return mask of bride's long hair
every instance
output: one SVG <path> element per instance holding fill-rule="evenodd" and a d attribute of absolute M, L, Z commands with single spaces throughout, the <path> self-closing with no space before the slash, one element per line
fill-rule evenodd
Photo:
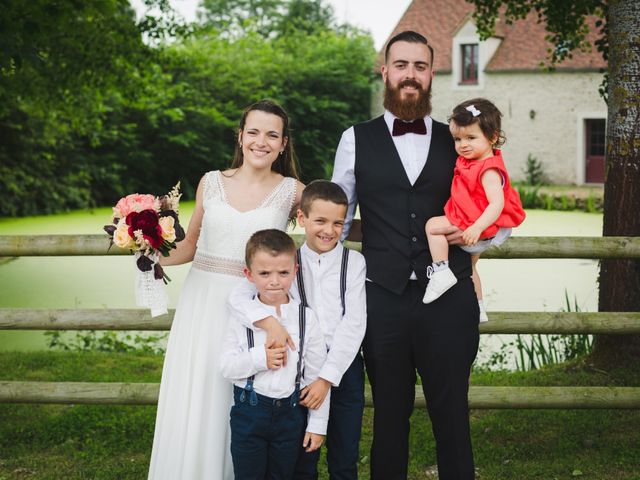
<path fill-rule="evenodd" d="M 248 114 L 252 111 L 260 111 L 278 116 L 282 120 L 283 126 L 283 142 L 286 138 L 286 144 L 284 150 L 272 164 L 271 170 L 281 174 L 286 177 L 292 177 L 299 180 L 297 161 L 290 132 L 289 121 L 289 117 L 283 108 L 273 101 L 265 99 L 257 102 L 247 107 L 243 112 L 239 125 L 239 132 L 243 131 Z M 239 168 L 243 163 L 243 155 L 241 146 L 236 142 L 233 161 L 230 168 Z"/>

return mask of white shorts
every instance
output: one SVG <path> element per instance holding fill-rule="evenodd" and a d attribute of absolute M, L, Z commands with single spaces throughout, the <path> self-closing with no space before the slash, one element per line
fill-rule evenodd
<path fill-rule="evenodd" d="M 468 253 L 473 254 L 479 254 L 483 252 L 489 248 L 493 246 L 498 246 L 505 242 L 511 235 L 512 231 L 512 228 L 499 228 L 499 229 L 495 236 L 491 238 L 478 241 L 476 244 L 469 246 L 460 246 L 461 249 Z"/>

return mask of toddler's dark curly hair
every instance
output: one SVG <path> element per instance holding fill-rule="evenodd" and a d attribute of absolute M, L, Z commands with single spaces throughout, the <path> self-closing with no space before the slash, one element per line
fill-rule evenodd
<path fill-rule="evenodd" d="M 501 129 L 501 120 L 502 114 L 498 108 L 490 101 L 484 98 L 474 98 L 461 103 L 455 107 L 452 114 L 448 119 L 449 122 L 453 121 L 458 127 L 465 127 L 477 123 L 487 139 L 492 142 L 494 148 L 499 148 L 505 143 L 506 139 L 504 132 Z"/>

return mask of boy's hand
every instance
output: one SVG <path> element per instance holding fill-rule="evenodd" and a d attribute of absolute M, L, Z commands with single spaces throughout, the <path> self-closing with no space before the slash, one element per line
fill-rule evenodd
<path fill-rule="evenodd" d="M 293 352 L 296 350 L 293 340 L 287 331 L 274 316 L 270 316 L 254 323 L 255 326 L 266 331 L 267 335 L 267 344 L 271 343 L 273 346 L 282 347 L 289 346 Z M 287 359 L 287 353 L 285 348 L 282 366 L 285 366 Z"/>
<path fill-rule="evenodd" d="M 473 245 L 478 242 L 482 231 L 481 227 L 477 226 L 474 224 L 467 228 L 462 234 L 462 238 L 465 245 L 469 246 Z"/>
<path fill-rule="evenodd" d="M 286 352 L 286 347 L 276 347 L 273 340 L 270 342 L 265 343 L 266 358 L 267 368 L 270 369 L 277 370 L 285 364 Z"/>
<path fill-rule="evenodd" d="M 303 443 L 303 447 L 306 452 L 311 452 L 316 450 L 321 447 L 325 437 L 324 435 L 314 434 L 316 433 L 305 432 Z"/>
<path fill-rule="evenodd" d="M 300 396 L 300 404 L 311 409 L 318 409 L 322 404 L 328 392 L 331 387 L 331 383 L 322 378 L 318 378 L 318 379 L 303 389 Z"/>

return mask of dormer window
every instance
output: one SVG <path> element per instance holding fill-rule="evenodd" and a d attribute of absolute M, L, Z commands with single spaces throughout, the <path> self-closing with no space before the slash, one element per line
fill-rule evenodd
<path fill-rule="evenodd" d="M 461 75 L 460 84 L 478 84 L 478 44 L 461 44 Z"/>

